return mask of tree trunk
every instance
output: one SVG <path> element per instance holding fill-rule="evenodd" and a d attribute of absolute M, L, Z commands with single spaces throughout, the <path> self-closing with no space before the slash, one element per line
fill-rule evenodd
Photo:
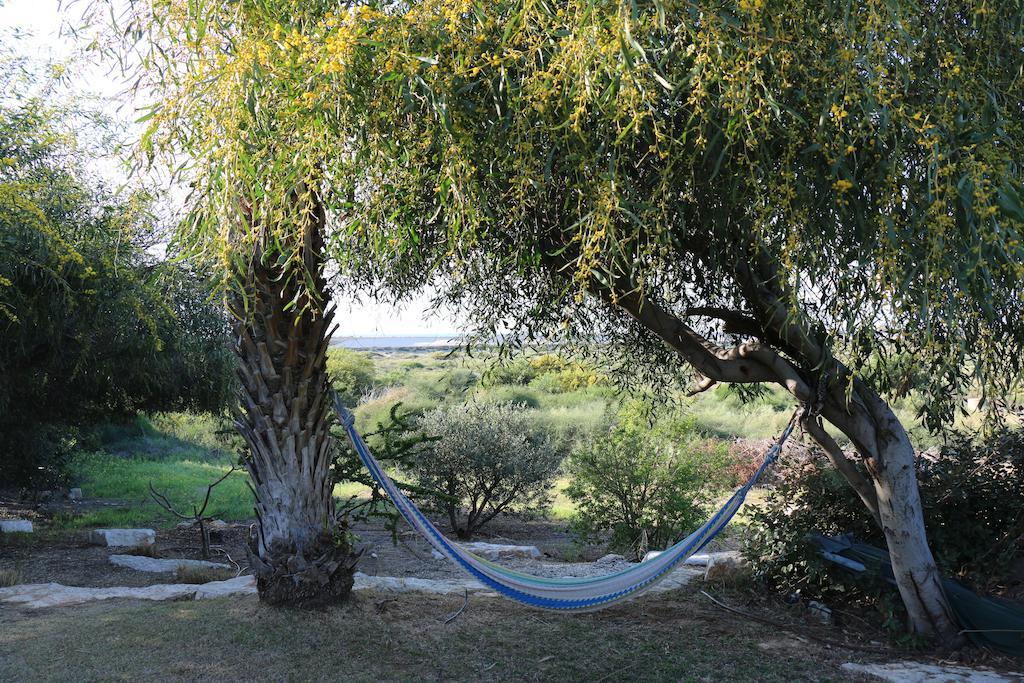
<path fill-rule="evenodd" d="M 914 449 L 902 424 L 886 403 L 872 392 L 862 389 L 857 393 L 865 405 L 866 413 L 858 416 L 856 429 L 847 426 L 848 433 L 862 457 L 874 488 L 879 522 L 886 540 L 896 584 L 906 608 L 912 631 L 950 645 L 959 641 L 959 629 L 947 601 L 936 564 L 928 543 L 916 474 Z M 873 436 L 873 441 L 857 440 L 865 431 Z"/>
<path fill-rule="evenodd" d="M 351 590 L 356 559 L 335 517 L 331 474 L 333 446 L 329 431 L 328 387 L 326 361 L 334 309 L 324 306 L 329 299 L 322 264 L 324 213 L 315 197 L 295 200 L 296 214 L 303 231 L 302 259 L 308 279 L 296 263 L 281 265 L 276 254 L 265 256 L 262 243 L 254 249 L 246 272 L 239 274 L 245 293 L 232 296 L 228 304 L 234 317 L 242 409 L 235 424 L 249 447 L 246 463 L 254 491 L 257 520 L 250 537 L 250 563 L 254 571 L 261 600 L 274 605 L 315 606 L 343 600 Z"/>
<path fill-rule="evenodd" d="M 826 357 L 823 345 L 815 343 L 805 331 L 796 330 L 789 314 L 776 315 L 774 303 L 760 307 L 766 312 L 764 321 L 753 320 L 743 312 L 703 309 L 701 313 L 750 325 L 754 333 L 769 331 L 776 344 L 786 348 L 789 359 L 767 344 L 747 341 L 734 347 L 722 347 L 701 336 L 670 310 L 643 296 L 632 282 L 621 284 L 612 278 L 594 280 L 596 294 L 631 315 L 641 326 L 653 331 L 708 381 L 700 383 L 703 391 L 717 382 L 749 383 L 776 382 L 804 404 L 816 404 L 817 388 L 812 385 L 812 376 L 832 378 L 821 415 L 849 437 L 863 459 L 870 478 L 868 482 L 821 426 L 806 418 L 803 424 L 853 487 L 884 531 L 899 592 L 907 608 L 912 630 L 951 646 L 959 642 L 959 631 L 942 588 L 941 579 L 927 541 L 914 463 L 914 452 L 907 433 L 888 405 L 865 384 L 857 379 L 852 397 L 846 397 L 846 382 L 853 374 L 839 362 Z M 817 373 L 802 369 L 790 359 L 799 360 L 804 368 L 819 368 Z"/>

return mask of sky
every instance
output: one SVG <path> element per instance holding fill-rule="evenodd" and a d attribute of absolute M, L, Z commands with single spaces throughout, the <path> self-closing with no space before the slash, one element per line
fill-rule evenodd
<path fill-rule="evenodd" d="M 40 63 L 69 59 L 77 50 L 73 39 L 63 34 L 61 28 L 64 21 L 74 21 L 76 4 L 65 2 L 63 11 L 56 0 L 0 0 L 0 41 L 11 45 L 20 54 Z M 429 295 L 425 295 L 398 306 L 380 304 L 339 302 L 336 320 L 340 325 L 337 337 L 394 336 L 454 336 L 461 328 L 453 316 L 428 312 Z M 124 84 L 111 75 L 111 68 L 98 64 L 85 68 L 67 83 L 67 97 L 98 95 L 110 104 L 104 110 L 130 127 L 138 115 L 134 104 L 125 101 Z M 118 164 L 98 159 L 96 164 L 102 167 L 104 176 L 123 174 Z M 21 36 L 16 40 L 12 38 L 15 31 Z"/>

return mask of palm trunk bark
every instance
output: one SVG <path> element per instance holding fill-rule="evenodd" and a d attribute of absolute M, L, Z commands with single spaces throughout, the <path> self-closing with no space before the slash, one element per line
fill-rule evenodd
<path fill-rule="evenodd" d="M 322 263 L 324 211 L 315 198 L 296 198 L 294 204 L 303 237 L 301 264 L 281 264 L 276 255 L 265 255 L 262 242 L 255 247 L 241 279 L 245 290 L 228 301 L 234 319 L 241 391 L 241 411 L 235 425 L 249 448 L 246 466 L 251 478 L 257 519 L 250 537 L 250 563 L 254 571 L 261 600 L 272 604 L 311 606 L 341 601 L 351 592 L 355 557 L 336 520 L 332 494 L 331 470 L 333 447 L 329 431 L 328 388 L 326 358 L 333 318 Z"/>

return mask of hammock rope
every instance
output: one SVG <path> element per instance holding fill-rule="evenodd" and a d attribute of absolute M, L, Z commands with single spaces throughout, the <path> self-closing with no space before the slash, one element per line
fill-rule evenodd
<path fill-rule="evenodd" d="M 338 395 L 334 394 L 334 403 L 340 422 L 358 456 L 404 518 L 432 547 L 482 583 L 503 596 L 533 607 L 550 610 L 574 612 L 600 609 L 640 594 L 660 582 L 689 557 L 702 549 L 728 524 L 744 501 L 748 492 L 779 457 L 782 447 L 794 429 L 800 409 L 795 412 L 784 431 L 766 454 L 763 462 L 747 482 L 735 492 L 707 522 L 691 534 L 652 559 L 621 571 L 596 577 L 576 578 L 553 578 L 534 576 L 503 567 L 466 550 L 440 532 L 387 475 L 382 465 L 373 455 L 354 426 L 354 416 L 342 403 Z"/>

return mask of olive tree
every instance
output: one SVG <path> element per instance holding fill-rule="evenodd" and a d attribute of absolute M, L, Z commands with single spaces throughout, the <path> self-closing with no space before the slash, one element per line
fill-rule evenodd
<path fill-rule="evenodd" d="M 780 385 L 807 407 L 801 424 L 847 480 L 883 531 L 913 630 L 951 641 L 957 633 L 927 540 L 908 433 L 886 400 L 911 371 L 922 377 L 923 424 L 936 430 L 951 422 L 967 390 L 980 390 L 994 407 L 1020 380 L 1024 329 L 1020 285 L 1024 262 L 1021 180 L 1024 38 L 1020 3 L 767 0 L 531 3 L 517 1 L 427 0 L 362 8 L 337 25 L 314 30 L 322 72 L 306 81 L 312 101 L 328 106 L 360 105 L 365 115 L 332 133 L 360 169 L 346 200 L 347 228 L 334 243 L 357 275 L 405 292 L 432 281 L 485 334 L 512 330 L 505 340 L 560 338 L 608 342 L 633 377 L 648 371 L 673 379 L 690 372 L 699 391 L 717 382 Z M 848 438 L 854 452 L 845 453 L 825 425 Z M 911 363 L 865 362 L 877 357 L 911 358 Z"/>
<path fill-rule="evenodd" d="M 467 539 L 498 515 L 504 513 L 524 513 L 550 505 L 550 491 L 561 461 L 561 455 L 546 436 L 538 433 L 524 413 L 525 406 L 513 403 L 470 403 L 437 408 L 425 414 L 419 424 L 422 433 L 436 438 L 422 452 L 413 464 L 413 471 L 422 488 L 439 492 L 438 505 L 445 513 L 453 530 L 460 539 Z"/>

